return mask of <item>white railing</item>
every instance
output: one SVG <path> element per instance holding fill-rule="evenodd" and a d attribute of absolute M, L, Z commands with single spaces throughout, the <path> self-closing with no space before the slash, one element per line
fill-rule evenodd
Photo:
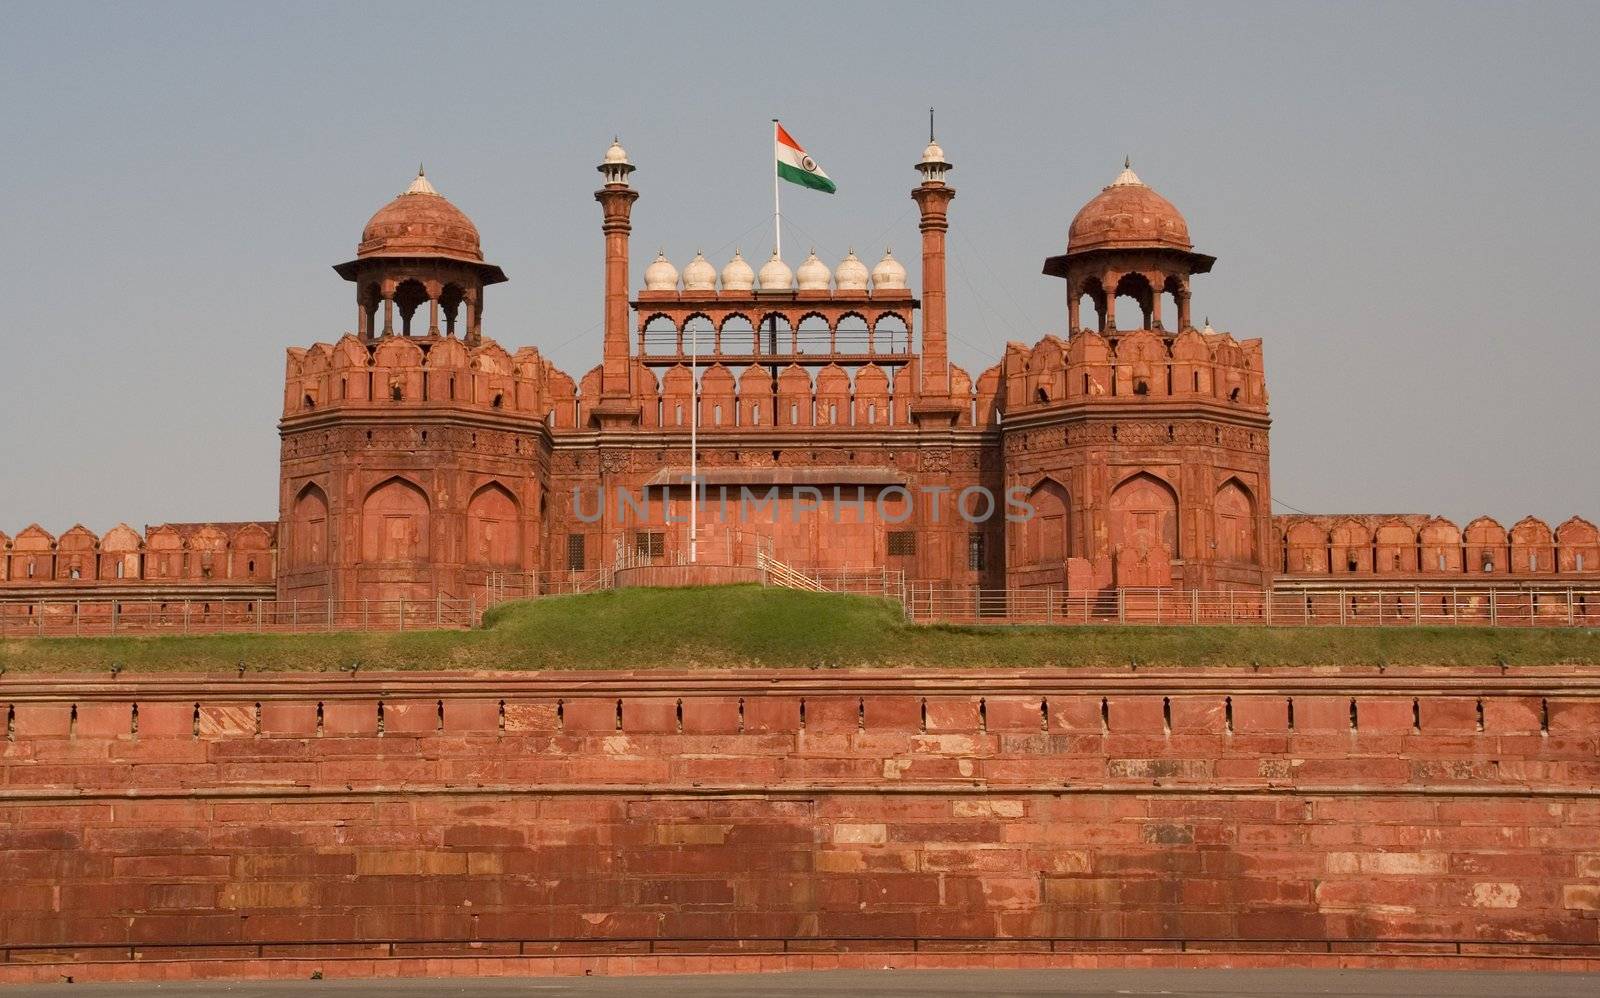
<path fill-rule="evenodd" d="M 1325 591 L 1223 591 L 1132 589 L 1071 593 L 1060 587 L 1017 589 L 957 589 L 937 583 L 913 582 L 906 588 L 905 611 L 909 621 L 1014 624 L 1220 624 L 1294 626 L 1442 626 L 1563 627 L 1600 625 L 1600 589 L 1551 588 L 1487 589 L 1408 588 Z"/>
<path fill-rule="evenodd" d="M 152 600 L 124 599 L 44 600 L 0 603 L 0 637 L 101 636 L 124 634 L 282 633 L 473 628 L 480 624 L 484 602 L 476 596 L 459 598 L 442 595 L 420 599 L 285 600 L 263 599 Z"/>

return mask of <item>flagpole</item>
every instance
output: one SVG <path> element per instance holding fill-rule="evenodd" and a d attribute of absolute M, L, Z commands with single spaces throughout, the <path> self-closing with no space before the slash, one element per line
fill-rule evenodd
<path fill-rule="evenodd" d="M 775 243 L 775 255 L 781 259 L 781 224 L 780 189 L 777 162 L 778 131 L 779 125 L 779 120 L 775 118 L 771 120 L 773 125 L 773 165 L 774 199 Z"/>
<path fill-rule="evenodd" d="M 691 491 L 689 558 L 691 564 L 697 564 L 697 513 L 698 509 L 697 436 L 699 417 L 698 370 L 698 331 L 697 324 L 692 324 L 691 333 L 691 398 L 692 402 L 690 487 Z"/>

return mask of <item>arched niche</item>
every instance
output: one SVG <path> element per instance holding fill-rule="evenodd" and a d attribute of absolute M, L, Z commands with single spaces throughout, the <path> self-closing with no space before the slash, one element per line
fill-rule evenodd
<path fill-rule="evenodd" d="M 1069 493 L 1065 486 L 1051 478 L 1044 478 L 1030 490 L 1027 500 L 1034 512 L 1023 525 L 1020 556 L 1025 565 L 1049 565 L 1060 564 L 1067 558 L 1070 541 L 1070 508 Z"/>
<path fill-rule="evenodd" d="M 288 526 L 289 567 L 293 569 L 323 567 L 328 561 L 328 500 L 322 489 L 316 483 L 308 483 L 298 493 L 291 508 Z"/>
<path fill-rule="evenodd" d="M 1113 554 L 1121 549 L 1152 553 L 1163 551 L 1168 559 L 1178 554 L 1178 497 L 1169 484 L 1149 472 L 1140 472 L 1124 480 L 1112 493 L 1108 506 L 1108 534 Z"/>
<path fill-rule="evenodd" d="M 1213 525 L 1214 557 L 1219 562 L 1243 564 L 1253 564 L 1257 559 L 1255 502 L 1251 493 L 1237 478 L 1229 478 L 1218 490 L 1213 501 Z"/>
<path fill-rule="evenodd" d="M 429 503 L 423 488 L 404 478 L 394 476 L 368 492 L 362 508 L 362 561 L 369 563 L 407 563 L 424 562 L 429 559 Z"/>
<path fill-rule="evenodd" d="M 519 504 L 509 490 L 499 482 L 489 482 L 478 489 L 469 501 L 467 509 L 467 543 L 466 560 L 469 565 L 494 568 L 518 568 L 521 563 L 522 536 Z"/>

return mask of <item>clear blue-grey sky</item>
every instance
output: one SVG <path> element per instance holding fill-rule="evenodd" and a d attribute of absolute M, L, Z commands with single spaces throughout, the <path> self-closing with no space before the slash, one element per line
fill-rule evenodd
<path fill-rule="evenodd" d="M 794 265 L 811 244 L 832 264 L 852 245 L 871 263 L 889 243 L 917 276 L 912 186 L 931 104 L 956 173 L 950 249 L 952 357 L 975 374 L 999 357 L 1005 343 L 1064 329 L 1063 285 L 1039 274 L 1043 257 L 1062 251 L 1069 219 L 1132 156 L 1139 175 L 1185 212 L 1198 249 L 1220 260 L 1194 287 L 1195 314 L 1240 337 L 1263 337 L 1272 402 L 1274 496 L 1305 511 L 1437 512 L 1454 517 L 1600 516 L 1600 467 L 1595 446 L 1600 349 L 1594 255 L 1600 214 L 1600 4 L 788 4 L 44 4 L 7 1 L 0 8 L 0 260 L 4 372 L 0 396 L 0 531 L 24 527 L 276 517 L 277 434 L 284 347 L 334 339 L 354 323 L 353 291 L 328 268 L 352 256 L 363 223 L 426 163 L 431 181 L 478 223 L 486 254 L 512 277 L 488 294 L 484 331 L 508 346 L 537 345 L 576 377 L 598 361 L 602 272 L 595 164 L 615 132 L 637 163 L 633 283 L 659 245 L 681 266 L 700 247 L 720 265 L 738 243 L 757 262 L 771 248 L 769 119 L 777 115 L 840 184 L 837 196 L 786 191 L 786 254 Z"/>

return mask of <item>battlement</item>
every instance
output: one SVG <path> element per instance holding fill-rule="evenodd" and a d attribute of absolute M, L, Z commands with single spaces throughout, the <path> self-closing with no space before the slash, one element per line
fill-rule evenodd
<path fill-rule="evenodd" d="M 1235 340 L 1230 334 L 1210 331 L 1185 330 L 1175 335 L 1148 329 L 1120 332 L 1079 331 L 1064 341 L 1049 334 L 1031 347 L 1018 343 L 1008 344 L 1000 370 L 1004 381 L 1003 404 L 1008 413 L 1052 406 L 1066 401 L 1149 405 L 1166 399 L 1220 403 L 1253 413 L 1265 413 L 1268 404 L 1261 339 Z M 980 377 L 980 395 L 985 385 Z"/>
<path fill-rule="evenodd" d="M 35 523 L 10 538 L 0 532 L 0 585 L 15 587 L 148 584 L 157 585 L 270 584 L 276 576 L 276 521 L 173 523 L 147 527 L 143 535 L 122 523 L 99 536 L 80 524 L 55 537 Z"/>
<path fill-rule="evenodd" d="M 367 341 L 348 333 L 335 343 L 287 350 L 284 416 L 286 421 L 329 410 L 391 411 L 396 407 L 436 407 L 542 419 L 552 430 L 580 425 L 575 381 L 548 361 L 533 347 L 525 347 L 512 354 L 493 340 L 482 339 L 471 345 L 452 337 L 389 336 Z"/>
<path fill-rule="evenodd" d="M 1437 584 L 1512 577 L 1546 579 L 1558 576 L 1588 579 L 1600 578 L 1600 529 L 1576 515 L 1552 530 L 1543 520 L 1529 515 L 1507 530 L 1491 517 L 1478 517 L 1462 528 L 1445 518 L 1418 514 L 1393 515 L 1361 514 L 1357 515 L 1279 515 L 1273 521 L 1281 572 L 1290 576 L 1342 578 L 1372 576 L 1415 576 Z"/>

